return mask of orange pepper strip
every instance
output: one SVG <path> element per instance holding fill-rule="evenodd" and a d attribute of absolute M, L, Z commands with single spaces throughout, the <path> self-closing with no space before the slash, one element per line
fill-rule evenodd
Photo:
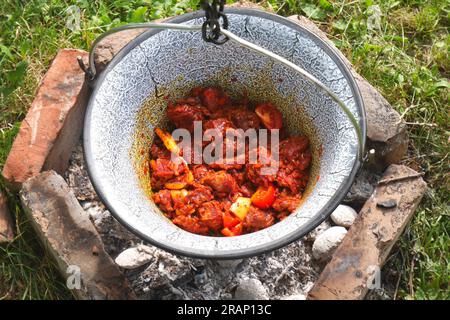
<path fill-rule="evenodd" d="M 175 141 L 171 135 L 171 134 L 159 128 L 155 128 L 155 132 L 162 141 L 166 148 L 173 153 L 180 155 L 180 149 Z M 165 184 L 165 188 L 173 190 L 179 190 L 185 188 L 186 186 L 194 181 L 194 177 L 192 173 L 187 166 L 187 164 L 183 157 L 178 157 L 186 166 L 188 171 L 187 174 L 186 182 L 170 182 Z"/>
<path fill-rule="evenodd" d="M 194 177 L 192 172 L 188 169 L 186 169 L 190 171 L 187 172 L 187 180 L 186 178 L 187 183 L 192 183 L 194 181 Z"/>
<path fill-rule="evenodd" d="M 178 182 L 169 182 L 164 184 L 165 188 L 172 190 L 180 190 L 186 187 L 187 184 L 184 182 L 180 182 L 176 181 Z"/>
<path fill-rule="evenodd" d="M 173 138 L 170 133 L 167 132 L 162 130 L 159 128 L 155 128 L 155 132 L 162 141 L 167 149 L 173 153 L 177 154 L 178 156 L 180 153 L 180 149 L 177 144 L 175 140 Z"/>
<path fill-rule="evenodd" d="M 165 188 L 172 190 L 179 190 L 184 188 L 189 184 L 190 184 L 194 181 L 194 177 L 192 173 L 187 166 L 186 170 L 188 170 L 185 177 L 186 177 L 185 181 L 180 181 L 168 182 L 164 184 Z"/>

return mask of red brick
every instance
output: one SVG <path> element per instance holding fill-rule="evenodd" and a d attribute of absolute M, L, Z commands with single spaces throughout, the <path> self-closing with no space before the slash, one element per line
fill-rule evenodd
<path fill-rule="evenodd" d="M 426 184 L 420 176 L 413 170 L 405 166 L 397 165 L 391 165 L 386 171 L 382 179 L 390 182 L 379 184 L 371 197 L 365 204 L 342 242 L 333 255 L 332 260 L 328 263 L 308 295 L 308 299 L 317 300 L 348 300 L 363 299 L 369 288 L 368 284 L 374 284 L 375 272 L 379 271 L 385 262 L 393 246 L 411 219 L 426 189 Z M 376 204 L 388 200 L 395 200 L 396 206 L 392 208 L 382 208 Z"/>
<path fill-rule="evenodd" d="M 118 32 L 112 35 L 106 37 L 99 42 L 94 52 L 94 59 L 97 73 L 101 72 L 105 69 L 107 65 L 114 57 L 120 50 L 137 37 L 144 32 L 150 30 L 145 28 L 140 28 L 136 29 L 129 29 Z M 156 23 L 163 22 L 168 19 L 166 18 L 151 21 Z"/>
<path fill-rule="evenodd" d="M 7 242 L 11 241 L 14 237 L 13 224 L 13 220 L 10 213 L 7 203 L 7 200 L 5 195 L 0 191 L 0 243 Z"/>
<path fill-rule="evenodd" d="M 4 167 L 2 174 L 9 184 L 10 188 L 15 191 L 19 190 L 23 182 L 44 170 L 52 169 L 61 174 L 66 170 L 71 151 L 81 136 L 85 108 L 89 94 L 88 86 L 83 72 L 79 67 L 77 61 L 78 55 L 87 60 L 87 52 L 73 49 L 62 49 L 58 53 L 42 81 L 35 97 L 18 133 Z"/>
<path fill-rule="evenodd" d="M 46 171 L 26 181 L 20 193 L 22 205 L 45 248 L 55 260 L 58 268 L 63 278 L 67 278 L 69 284 L 77 284 L 70 280 L 73 273 L 69 272 L 72 267 L 79 269 L 79 287 L 71 287 L 76 298 L 101 300 L 106 299 L 136 299 L 135 295 L 128 281 L 120 271 L 118 267 L 104 249 L 101 239 L 94 226 L 63 178 L 53 171 Z"/>

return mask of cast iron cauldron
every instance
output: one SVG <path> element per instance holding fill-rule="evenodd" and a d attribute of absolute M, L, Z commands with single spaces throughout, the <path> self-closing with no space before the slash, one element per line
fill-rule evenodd
<path fill-rule="evenodd" d="M 115 218 L 139 237 L 159 247 L 178 254 L 203 258 L 232 259 L 260 254 L 284 246 L 308 233 L 328 217 L 350 188 L 361 162 L 359 155 L 365 142 L 358 144 L 357 134 L 350 120 L 334 100 L 321 89 L 285 65 L 231 41 L 219 46 L 203 41 L 200 32 L 180 32 L 173 30 L 148 30 L 123 48 L 98 78 L 87 109 L 84 131 L 84 149 L 89 175 L 98 194 Z M 313 157 L 310 181 L 300 207 L 286 219 L 264 230 L 236 237 L 212 237 L 193 234 L 179 228 L 166 218 L 150 198 L 151 191 L 147 169 L 148 150 L 153 139 L 154 126 L 167 126 L 165 114 L 167 96 L 174 99 L 184 96 L 191 88 L 200 85 L 219 85 L 237 97 L 247 93 L 252 102 L 273 101 L 283 113 L 285 124 L 291 134 L 305 133 L 311 141 Z M 257 10 L 245 9 L 230 9 L 226 11 L 229 22 L 229 31 L 285 58 L 309 72 L 335 93 L 346 106 L 358 123 L 363 138 L 366 130 L 364 109 L 360 93 L 348 69 L 332 48 L 312 33 L 285 18 Z M 200 24 L 204 21 L 203 12 L 194 12 L 173 18 L 169 22 L 184 24 Z"/>

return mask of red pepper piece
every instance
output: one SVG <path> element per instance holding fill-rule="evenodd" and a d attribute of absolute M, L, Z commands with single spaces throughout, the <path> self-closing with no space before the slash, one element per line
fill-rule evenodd
<path fill-rule="evenodd" d="M 221 232 L 223 236 L 229 237 L 241 235 L 243 230 L 243 226 L 242 223 L 240 223 L 235 226 L 230 228 L 223 228 Z"/>
<path fill-rule="evenodd" d="M 261 209 L 267 209 L 271 207 L 275 200 L 275 193 L 276 191 L 274 186 L 270 184 L 267 188 L 262 186 L 258 188 L 256 192 L 252 195 L 251 200 L 253 205 Z"/>

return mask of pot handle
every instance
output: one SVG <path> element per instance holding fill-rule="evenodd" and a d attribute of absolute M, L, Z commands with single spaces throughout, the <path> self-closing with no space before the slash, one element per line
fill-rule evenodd
<path fill-rule="evenodd" d="M 364 151 L 365 147 L 365 142 L 363 132 L 359 123 L 352 113 L 341 99 L 332 91 L 318 79 L 302 68 L 282 57 L 272 52 L 246 40 L 239 37 L 226 29 L 222 28 L 219 30 L 225 37 L 249 49 L 267 56 L 289 67 L 295 71 L 301 74 L 331 97 L 344 112 L 354 127 L 358 141 L 358 158 L 361 162 L 365 161 Z M 78 62 L 81 68 L 86 74 L 90 80 L 94 80 L 97 74 L 94 58 L 95 50 L 100 41 L 110 35 L 124 30 L 145 28 L 146 29 L 168 29 L 182 31 L 202 31 L 202 25 L 191 25 L 171 23 L 159 23 L 150 22 L 146 23 L 137 23 L 120 26 L 109 30 L 96 38 L 89 52 L 89 64 L 87 67 L 79 56 Z"/>
<path fill-rule="evenodd" d="M 111 35 L 125 30 L 136 29 L 169 29 L 181 31 L 202 31 L 202 25 L 190 25 L 171 23 L 159 23 L 149 22 L 147 23 L 134 23 L 121 26 L 113 28 L 107 31 L 96 38 L 93 43 L 90 50 L 89 55 L 89 64 L 87 67 L 84 63 L 81 57 L 77 58 L 80 67 L 86 74 L 90 80 L 94 80 L 97 74 L 94 57 L 96 48 L 99 43 L 105 38 Z"/>
<path fill-rule="evenodd" d="M 224 29 L 221 29 L 221 33 L 229 39 L 247 48 L 260 53 L 280 62 L 301 74 L 330 96 L 344 112 L 352 124 L 355 130 L 358 141 L 358 157 L 361 162 L 365 161 L 364 151 L 365 147 L 363 132 L 360 125 L 355 117 L 342 100 L 337 95 L 318 79 L 304 69 L 284 58 L 272 52 L 246 40 L 239 37 L 228 30 Z"/>

